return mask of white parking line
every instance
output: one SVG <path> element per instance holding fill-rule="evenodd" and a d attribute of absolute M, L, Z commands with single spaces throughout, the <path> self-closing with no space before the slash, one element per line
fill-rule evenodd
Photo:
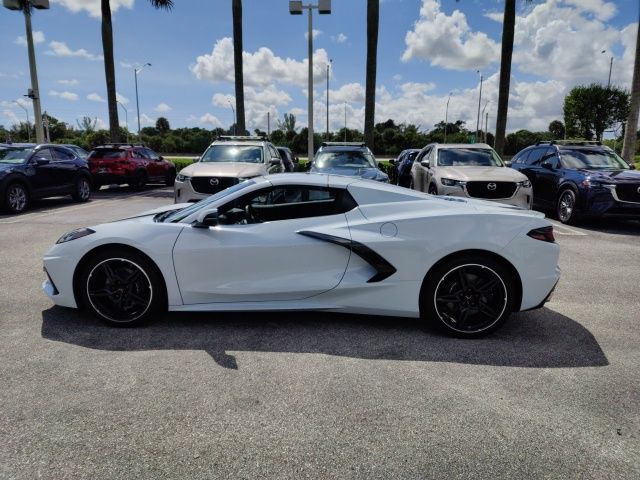
<path fill-rule="evenodd" d="M 554 229 L 554 233 L 559 235 L 574 236 L 588 236 L 588 234 L 578 230 L 570 228 L 563 224 L 553 221 L 552 222 Z"/>

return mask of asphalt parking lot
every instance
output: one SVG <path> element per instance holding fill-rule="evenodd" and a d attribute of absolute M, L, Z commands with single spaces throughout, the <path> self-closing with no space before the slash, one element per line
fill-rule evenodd
<path fill-rule="evenodd" d="M 125 189 L 101 190 L 89 204 L 76 204 L 65 198 L 42 201 L 22 216 L 0 216 L 0 379 L 0 478 L 367 478 L 640 478 L 640 222 L 600 222 L 556 230 L 564 273 L 552 301 L 543 309 L 518 314 L 498 333 L 479 341 L 449 339 L 422 327 L 418 320 L 318 313 L 254 314 L 171 314 L 141 329 L 112 329 L 77 311 L 54 307 L 41 291 L 43 252 L 69 229 L 116 219 L 173 201 L 170 189 L 158 188 L 134 194 Z"/>

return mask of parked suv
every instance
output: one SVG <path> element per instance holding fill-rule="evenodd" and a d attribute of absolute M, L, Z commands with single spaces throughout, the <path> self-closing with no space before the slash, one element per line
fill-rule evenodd
<path fill-rule="evenodd" d="M 272 143 L 264 137 L 252 136 L 222 136 L 217 138 L 196 162 L 181 170 L 176 178 L 174 190 L 174 198 L 176 203 L 198 201 L 247 179 L 258 176 L 262 176 L 273 173 L 281 173 L 286 171 L 279 153 Z"/>
<path fill-rule="evenodd" d="M 424 147 L 417 156 L 413 164 L 411 183 L 409 187 L 436 195 L 459 196 L 483 199 L 530 209 L 532 204 L 533 193 L 530 181 L 522 174 L 506 167 L 498 155 L 489 145 L 481 143 L 469 144 L 440 144 L 434 143 Z"/>
<path fill-rule="evenodd" d="M 355 176 L 367 179 L 383 182 L 389 182 L 389 178 L 387 174 L 381 170 L 374 156 L 366 144 L 359 142 L 323 142 L 314 157 L 310 172 L 350 176 Z"/>
<path fill-rule="evenodd" d="M 75 201 L 84 202 L 90 199 L 91 192 L 91 175 L 86 161 L 82 159 L 71 150 L 63 146 L 48 144 L 15 144 L 0 146 L 0 207 L 11 213 L 21 213 L 26 210 L 32 199 L 63 195 L 71 195 Z"/>
<path fill-rule="evenodd" d="M 640 172 L 636 171 L 612 150 L 598 142 L 555 141 L 551 142 L 540 142 L 519 152 L 512 160 L 512 167 L 526 175 L 532 183 L 535 194 L 534 206 L 541 209 L 553 209 L 561 223 L 572 223 L 583 217 L 613 216 L 640 217 Z"/>
<path fill-rule="evenodd" d="M 175 166 L 153 151 L 143 145 L 113 143 L 99 146 L 92 150 L 87 160 L 94 180 L 93 188 L 97 190 L 103 185 L 116 184 L 128 184 L 133 190 L 141 190 L 149 183 L 163 183 L 169 186 L 173 185 L 176 174 Z"/>

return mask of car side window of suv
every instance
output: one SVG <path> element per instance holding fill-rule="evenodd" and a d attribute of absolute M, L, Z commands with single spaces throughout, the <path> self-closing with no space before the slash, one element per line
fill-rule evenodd
<path fill-rule="evenodd" d="M 50 162 L 54 161 L 54 158 L 50 149 L 48 148 L 43 148 L 38 150 L 37 150 L 32 157 L 33 161 L 36 161 L 41 160 Z"/>
<path fill-rule="evenodd" d="M 550 162 L 549 163 L 553 169 L 559 168 L 560 164 L 558 155 L 556 149 L 550 146 L 545 152 L 542 158 L 540 163 L 541 165 L 546 162 Z"/>
<path fill-rule="evenodd" d="M 150 149 L 149 148 L 145 148 L 144 151 L 147 157 L 152 160 L 159 160 L 160 158 L 160 156 Z"/>
<path fill-rule="evenodd" d="M 75 157 L 73 153 L 65 149 L 61 148 L 54 148 L 53 151 L 54 149 L 55 160 L 60 162 L 65 161 L 74 161 Z"/>
<path fill-rule="evenodd" d="M 144 150 L 140 148 L 137 148 L 132 150 L 133 158 L 146 159 L 150 159 L 148 155 L 144 152 Z"/>
<path fill-rule="evenodd" d="M 540 166 L 542 159 L 547 151 L 548 147 L 540 147 L 532 149 L 532 150 L 527 158 L 526 162 L 527 166 L 536 167 Z"/>
<path fill-rule="evenodd" d="M 271 145 L 269 145 L 269 152 L 272 159 L 275 158 L 280 158 L 280 156 L 277 150 Z"/>
<path fill-rule="evenodd" d="M 529 150 L 524 150 L 516 155 L 512 160 L 512 164 L 523 164 L 527 162 L 527 159 L 532 150 L 533 149 L 527 149 Z"/>

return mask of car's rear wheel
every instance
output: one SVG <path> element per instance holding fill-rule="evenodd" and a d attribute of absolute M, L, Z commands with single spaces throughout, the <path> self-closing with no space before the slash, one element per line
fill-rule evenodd
<path fill-rule="evenodd" d="M 8 185 L 5 191 L 4 206 L 9 213 L 18 214 L 23 212 L 27 209 L 29 202 L 29 193 L 26 187 L 22 183 L 16 182 Z"/>
<path fill-rule="evenodd" d="M 81 175 L 76 181 L 74 188 L 74 190 L 71 195 L 73 199 L 78 202 L 85 202 L 89 200 L 91 196 L 91 192 L 92 188 L 91 182 L 85 175 Z"/>
<path fill-rule="evenodd" d="M 434 184 L 430 184 L 428 188 L 428 193 L 432 195 L 438 195 L 437 187 Z"/>
<path fill-rule="evenodd" d="M 111 325 L 121 327 L 138 325 L 148 320 L 166 308 L 166 296 L 161 275 L 157 268 L 145 257 L 134 252 L 114 250 L 101 252 L 84 265 L 79 282 L 79 288 L 83 305 L 91 311 L 94 316 Z"/>
<path fill-rule="evenodd" d="M 421 314 L 446 333 L 461 337 L 472 338 L 485 335 L 500 327 L 513 311 L 515 296 L 510 272 L 498 261 L 489 257 L 465 255 L 445 262 L 429 273 L 421 294 Z"/>
<path fill-rule="evenodd" d="M 571 224 L 576 222 L 577 216 L 575 209 L 576 205 L 576 193 L 571 189 L 567 189 L 562 191 L 558 198 L 556 209 L 557 218 L 564 224 Z"/>
<path fill-rule="evenodd" d="M 176 170 L 174 169 L 169 169 L 165 177 L 165 185 L 168 186 L 173 186 L 175 182 L 176 174 Z"/>
<path fill-rule="evenodd" d="M 147 181 L 147 177 L 145 171 L 137 171 L 134 175 L 133 179 L 129 183 L 132 190 L 136 191 L 140 191 L 144 189 L 146 185 Z"/>

